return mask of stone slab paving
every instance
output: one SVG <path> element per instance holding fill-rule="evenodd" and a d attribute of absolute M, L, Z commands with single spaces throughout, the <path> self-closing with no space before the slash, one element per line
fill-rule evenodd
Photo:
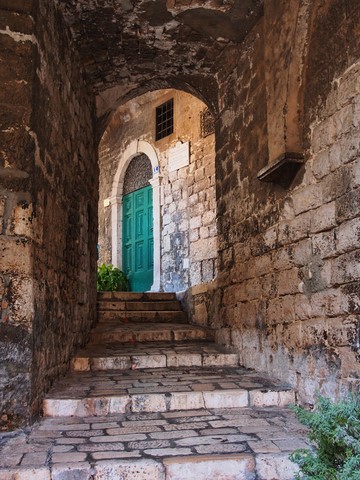
<path fill-rule="evenodd" d="M 46 396 L 43 406 L 44 416 L 78 416 L 103 415 L 129 412 L 156 412 L 220 407 L 235 408 L 253 406 L 284 406 L 295 401 L 294 392 L 289 386 L 272 378 L 241 367 L 201 367 L 162 368 L 116 371 L 116 370 L 72 372 L 58 381 L 56 385 Z"/>
<path fill-rule="evenodd" d="M 28 430 L 0 437 L 0 480 L 103 480 L 108 479 L 143 480 L 291 480 L 297 467 L 288 460 L 288 456 L 295 448 L 307 448 L 306 431 L 296 420 L 292 412 L 285 408 L 252 408 L 239 409 L 207 409 L 158 413 L 129 413 L 100 417 L 68 418 L 44 418 Z"/>
<path fill-rule="evenodd" d="M 72 361 L 72 369 L 75 371 L 82 371 L 111 369 L 124 370 L 130 369 L 175 367 L 194 366 L 238 366 L 238 353 L 216 344 L 207 342 L 180 342 L 156 343 L 154 342 L 150 343 L 144 342 L 142 343 L 125 345 L 113 344 L 103 344 L 93 345 L 77 353 L 77 355 Z"/>

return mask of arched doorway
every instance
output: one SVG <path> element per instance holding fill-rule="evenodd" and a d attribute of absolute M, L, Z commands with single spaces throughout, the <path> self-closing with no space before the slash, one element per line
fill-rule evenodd
<path fill-rule="evenodd" d="M 140 268 L 136 268 L 139 278 L 144 275 L 143 269 L 146 265 L 146 280 L 135 280 L 135 284 L 131 285 L 133 291 L 159 291 L 160 287 L 160 182 L 158 158 L 155 149 L 146 141 L 133 141 L 121 156 L 113 182 L 112 191 L 109 201 L 111 205 L 111 260 L 112 264 L 126 271 L 130 268 L 133 272 L 136 264 Z M 151 235 L 138 235 L 138 244 L 136 239 L 136 227 L 139 232 L 145 226 Z M 144 261 L 142 250 L 141 241 L 147 242 L 147 256 Z M 130 273 L 130 284 L 134 282 Z M 146 224 L 141 224 L 142 220 L 146 220 Z M 143 215 L 146 206 L 146 217 Z M 129 227 L 129 221 L 134 224 Z M 139 262 L 136 258 L 136 248 Z M 136 224 L 136 219 L 141 223 Z"/>
<path fill-rule="evenodd" d="M 128 277 L 132 291 L 147 291 L 151 289 L 153 282 L 153 276 L 154 257 L 153 246 L 154 242 L 153 235 L 153 193 L 150 181 L 152 174 L 151 162 L 145 154 L 140 154 L 132 158 L 126 170 L 124 179 L 122 209 L 122 269 Z"/>

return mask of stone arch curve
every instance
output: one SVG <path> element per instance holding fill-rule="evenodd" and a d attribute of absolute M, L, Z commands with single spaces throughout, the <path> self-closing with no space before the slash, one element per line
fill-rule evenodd
<path fill-rule="evenodd" d="M 111 204 L 111 232 L 112 264 L 120 268 L 122 267 L 122 257 L 121 253 L 122 235 L 122 202 L 125 172 L 131 161 L 135 157 L 140 154 L 145 154 L 149 159 L 151 163 L 153 175 L 150 181 L 153 191 L 153 205 L 154 249 L 154 280 L 150 291 L 159 291 L 160 287 L 160 188 L 161 178 L 159 174 L 159 163 L 157 154 L 155 148 L 148 142 L 141 140 L 134 140 L 126 149 L 119 159 L 118 166 L 113 182 L 110 200 Z"/>
<path fill-rule="evenodd" d="M 115 113 L 120 106 L 133 99 L 147 93 L 158 90 L 171 89 L 182 91 L 190 94 L 202 101 L 212 112 L 216 117 L 219 107 L 218 90 L 217 83 L 213 80 L 207 79 L 203 81 L 203 86 L 194 81 L 194 85 L 187 81 L 185 81 L 180 78 L 169 77 L 167 78 L 154 78 L 138 85 L 132 88 L 126 88 L 122 85 L 115 85 L 102 92 L 97 95 L 96 100 L 97 128 L 97 139 L 99 143 L 101 138 Z M 205 91 L 204 85 L 207 86 Z"/>

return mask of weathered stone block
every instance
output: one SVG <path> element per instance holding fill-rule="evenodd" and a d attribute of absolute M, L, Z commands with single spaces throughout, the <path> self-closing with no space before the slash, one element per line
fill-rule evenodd
<path fill-rule="evenodd" d="M 360 219 L 359 217 L 344 223 L 342 223 L 336 231 L 336 244 L 337 250 L 340 254 L 342 253 L 360 248 Z"/>
<path fill-rule="evenodd" d="M 339 223 L 345 220 L 347 220 L 357 216 L 360 210 L 360 189 L 352 191 L 345 195 L 337 199 L 336 204 L 336 219 Z"/>
<path fill-rule="evenodd" d="M 200 409 L 205 407 L 207 408 L 204 402 L 204 399 L 201 392 L 184 392 L 186 393 L 179 392 L 175 392 L 171 394 L 170 401 L 170 405 L 169 410 L 185 410 Z"/>
<path fill-rule="evenodd" d="M 48 467 L 42 467 L 38 468 L 33 468 L 15 469 L 11 469 L 3 471 L 0 471 L 0 480 L 51 480 L 51 475 Z"/>
<path fill-rule="evenodd" d="M 150 355 L 132 356 L 132 364 L 136 366 L 136 368 L 163 368 L 167 366 L 167 360 L 165 355 L 155 354 Z"/>
<path fill-rule="evenodd" d="M 295 215 L 299 215 L 299 214 L 318 207 L 322 204 L 322 192 L 320 184 L 312 184 L 300 190 L 294 192 L 293 199 L 293 203 Z"/>
<path fill-rule="evenodd" d="M 200 303 L 195 305 L 194 310 L 194 323 L 199 325 L 206 326 L 209 324 L 209 319 L 207 309 L 205 303 Z"/>
<path fill-rule="evenodd" d="M 354 252 L 347 253 L 335 259 L 332 263 L 332 267 L 331 280 L 333 284 L 338 285 L 343 283 L 350 282 L 358 281 L 360 278 L 360 254 L 358 250 Z"/>
<path fill-rule="evenodd" d="M 336 221 L 336 206 L 335 202 L 331 202 L 324 205 L 312 211 L 311 222 L 311 232 L 315 232 L 315 233 L 329 229 L 336 226 L 337 222 Z"/>
<path fill-rule="evenodd" d="M 133 412 L 163 412 L 167 410 L 166 400 L 165 395 L 157 394 L 146 394 L 142 395 L 132 395 L 132 404 L 131 408 Z"/>
<path fill-rule="evenodd" d="M 299 285 L 301 281 L 299 276 L 299 272 L 297 268 L 293 268 L 291 269 L 279 272 L 278 277 L 278 285 L 277 290 L 279 295 L 294 294 L 300 292 Z"/>
<path fill-rule="evenodd" d="M 66 456 L 63 463 L 59 463 L 52 466 L 52 480 L 92 480 L 95 472 L 95 469 L 91 467 L 89 463 L 85 462 L 77 462 L 73 465 L 69 465 L 71 457 L 70 456 L 67 460 Z M 74 452 L 70 452 L 70 454 Z M 67 455 L 68 453 L 64 454 Z"/>
<path fill-rule="evenodd" d="M 335 257 L 336 253 L 335 230 L 330 230 L 330 231 L 317 234 L 312 236 L 312 250 L 314 255 L 319 256 L 324 259 L 331 257 Z"/>
<path fill-rule="evenodd" d="M 270 454 L 260 454 L 256 456 L 256 470 L 259 480 L 279 479 L 284 480 L 292 480 L 299 469 L 297 465 L 293 463 L 288 459 L 288 455 L 284 454 L 280 455 Z"/>
<path fill-rule="evenodd" d="M 205 408 L 234 408 L 245 407 L 249 405 L 248 392 L 245 390 L 239 390 L 229 390 L 209 392 L 203 392 L 203 395 L 205 404 Z"/>
<path fill-rule="evenodd" d="M 165 480 L 164 467 L 160 462 L 148 459 L 144 460 L 122 460 L 97 462 L 95 469 L 95 473 L 94 480 L 117 480 L 120 478 L 124 480 L 131 480 L 135 478 L 138 480 Z"/>
<path fill-rule="evenodd" d="M 316 179 L 321 179 L 325 176 L 330 173 L 330 151 L 331 150 L 327 149 L 320 152 L 316 155 L 315 155 L 313 160 L 312 163 L 312 171 Z"/>
<path fill-rule="evenodd" d="M 32 271 L 32 262 L 31 258 L 32 248 L 29 240 L 25 238 L 6 237 L 2 236 L 0 238 L 0 248 L 1 272 L 5 273 L 25 275 L 31 275 Z"/>
<path fill-rule="evenodd" d="M 272 391 L 254 390 L 249 392 L 249 396 L 250 398 L 249 403 L 251 406 L 260 407 L 275 406 L 282 407 L 291 404 L 295 403 L 295 395 L 293 391 Z"/>
<path fill-rule="evenodd" d="M 226 480 L 255 480 L 255 475 L 254 460 L 252 456 L 247 454 L 238 454 L 236 455 L 224 455 L 218 456 L 214 455 L 208 456 L 193 456 L 189 458 L 180 457 L 176 458 L 165 458 L 164 463 L 166 470 L 166 480 L 187 480 L 191 478 L 196 478 L 199 480 L 217 479 Z"/>

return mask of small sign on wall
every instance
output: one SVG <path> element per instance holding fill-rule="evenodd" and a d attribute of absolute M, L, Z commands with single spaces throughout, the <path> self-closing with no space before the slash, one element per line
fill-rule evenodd
<path fill-rule="evenodd" d="M 169 172 L 172 172 L 178 170 L 183 167 L 189 165 L 189 142 L 182 143 L 178 141 L 175 146 L 169 149 L 169 155 L 168 168 Z"/>

